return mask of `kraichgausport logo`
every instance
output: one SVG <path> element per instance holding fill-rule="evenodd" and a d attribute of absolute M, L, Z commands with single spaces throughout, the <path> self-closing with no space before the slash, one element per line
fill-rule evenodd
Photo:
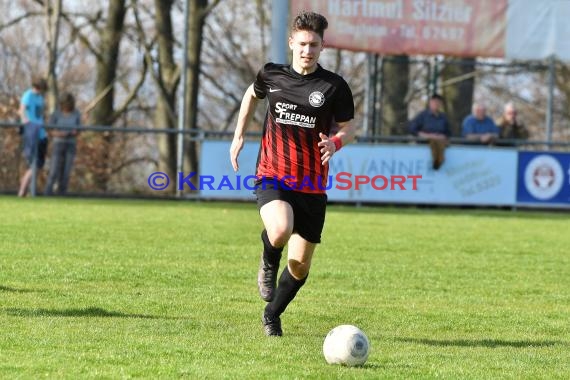
<path fill-rule="evenodd" d="M 279 179 L 275 177 L 250 175 L 245 176 L 235 175 L 224 175 L 218 178 L 210 175 L 198 175 L 195 171 L 187 174 L 178 172 L 178 190 L 225 190 L 255 190 L 259 188 L 266 189 L 268 185 L 284 190 L 299 191 L 324 191 L 334 188 L 340 190 L 359 190 L 363 187 L 369 186 L 378 191 L 389 190 L 417 190 L 417 181 L 422 179 L 422 175 L 392 175 L 388 176 L 380 175 L 373 176 L 363 175 L 354 175 L 348 172 L 340 172 L 333 176 L 323 177 L 319 176 L 313 180 L 309 175 L 298 179 L 294 176 L 285 176 Z M 150 174 L 147 181 L 149 186 L 152 190 L 161 191 L 167 189 L 170 183 L 169 177 L 164 172 L 155 172 Z"/>
<path fill-rule="evenodd" d="M 560 191 L 563 185 L 564 177 L 563 169 L 557 159 L 549 155 L 539 155 L 531 160 L 528 164 L 525 171 L 524 176 L 525 187 L 532 196 L 540 200 L 547 200 L 556 196 Z"/>

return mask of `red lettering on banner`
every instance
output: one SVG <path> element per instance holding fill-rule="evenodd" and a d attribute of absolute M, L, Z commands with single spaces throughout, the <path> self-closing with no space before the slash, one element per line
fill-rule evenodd
<path fill-rule="evenodd" d="M 346 184 L 346 186 L 341 186 L 337 184 L 336 187 L 339 190 L 348 190 L 352 187 L 352 183 L 350 179 L 352 176 L 350 173 L 346 172 L 340 172 L 336 175 L 336 179 L 338 183 Z M 348 177 L 348 179 L 342 178 L 344 177 Z"/>
<path fill-rule="evenodd" d="M 406 179 L 404 176 L 400 175 L 394 175 L 392 176 L 391 177 L 391 190 L 395 190 L 395 186 L 399 186 L 400 188 L 400 190 L 406 190 L 404 186 Z"/>

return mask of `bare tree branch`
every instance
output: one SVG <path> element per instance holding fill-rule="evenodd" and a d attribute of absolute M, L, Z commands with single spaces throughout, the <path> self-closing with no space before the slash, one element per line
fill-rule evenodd
<path fill-rule="evenodd" d="M 115 78 L 113 82 L 109 83 L 105 88 L 105 89 L 95 96 L 84 108 L 84 113 L 86 114 L 90 112 L 113 88 L 114 84 L 119 80 L 123 78 L 128 74 L 126 73 L 121 76 Z"/>
<path fill-rule="evenodd" d="M 126 167 L 141 162 L 149 162 L 154 164 L 155 165 L 159 165 L 156 161 L 149 157 L 134 157 L 136 158 L 129 159 L 125 161 L 121 162 L 121 164 L 111 169 L 111 174 L 115 174 L 119 172 Z"/>
<path fill-rule="evenodd" d="M 225 86 L 218 81 L 215 77 L 208 72 L 204 70 L 201 70 L 200 74 L 204 76 L 206 78 L 221 92 L 227 97 L 231 98 L 234 102 L 239 103 L 240 103 L 240 99 L 236 97 L 234 93 L 227 90 Z"/>
<path fill-rule="evenodd" d="M 100 52 L 96 47 L 92 45 L 88 38 L 81 32 L 81 28 L 75 25 L 73 21 L 65 12 L 62 13 L 62 17 L 66 22 L 71 29 L 72 34 L 72 38 L 77 37 L 83 45 L 89 49 L 95 56 L 97 60 L 103 60 L 102 56 Z"/>
<path fill-rule="evenodd" d="M 43 15 L 43 13 L 41 12 L 26 12 L 26 13 L 11 20 L 4 24 L 0 24 L 0 31 L 15 25 L 31 17 L 35 17 Z"/>
<path fill-rule="evenodd" d="M 232 126 L 232 122 L 235 116 L 239 110 L 241 105 L 240 103 L 237 103 L 233 108 L 228 114 L 226 118 L 224 126 L 223 125 L 222 131 L 225 132 Z"/>
<path fill-rule="evenodd" d="M 140 88 L 141 88 L 145 80 L 148 67 L 147 63 L 145 59 L 143 59 L 143 68 L 142 72 L 138 81 L 127 96 L 124 101 L 114 112 L 111 116 L 111 124 L 121 116 L 121 114 L 125 112 L 129 105 L 136 97 Z"/>
<path fill-rule="evenodd" d="M 238 61 L 241 63 L 234 66 L 237 70 L 241 71 L 244 76 L 248 76 L 253 77 L 256 75 L 257 71 L 251 66 L 249 61 L 243 53 L 240 45 L 235 41 L 233 37 L 233 33 L 226 27 L 224 31 L 224 35 L 228 38 L 224 39 L 231 45 L 230 47 L 232 51 L 231 54 L 223 49 L 218 49 L 218 53 L 222 56 L 225 62 L 234 62 Z M 217 34 L 212 30 L 210 24 L 205 25 L 209 32 L 208 34 L 213 36 Z M 224 24 L 220 19 L 216 17 L 216 22 L 222 25 Z M 209 38 L 206 35 L 205 38 Z M 236 55 L 240 55 L 237 58 Z"/>
<path fill-rule="evenodd" d="M 207 17 L 210 12 L 220 3 L 220 0 L 213 0 L 202 12 L 201 17 L 203 18 Z"/>
<path fill-rule="evenodd" d="M 152 56 L 152 49 L 157 37 L 155 36 L 150 43 L 147 43 L 147 38 L 139 16 L 136 6 L 133 11 L 137 31 L 139 35 L 140 43 L 144 49 L 144 55 L 145 65 L 151 67 L 151 76 L 158 87 L 161 94 L 164 98 L 168 98 L 168 92 L 162 79 L 153 68 L 155 61 Z M 177 119 L 176 111 L 172 108 L 168 102 L 166 102 L 169 117 L 174 123 Z M 180 79 L 181 73 L 180 67 L 178 65 L 174 74 L 174 83 L 177 85 Z"/>

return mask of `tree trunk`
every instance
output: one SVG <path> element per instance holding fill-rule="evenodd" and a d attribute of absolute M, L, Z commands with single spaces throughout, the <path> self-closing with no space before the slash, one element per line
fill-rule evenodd
<path fill-rule="evenodd" d="M 174 0 L 155 0 L 155 26 L 157 30 L 158 58 L 158 78 L 157 82 L 158 92 L 157 103 L 154 118 L 156 128 L 174 129 L 177 127 L 176 112 L 176 93 L 178 86 L 180 77 L 180 73 L 175 62 L 173 52 L 174 40 L 171 13 Z M 177 152 L 177 138 L 175 134 L 161 134 L 157 136 L 159 152 L 159 170 L 166 173 L 172 179 L 176 178 Z M 176 190 L 173 185 L 168 188 L 173 192 Z"/>
<path fill-rule="evenodd" d="M 190 9 L 188 39 L 188 49 L 187 56 L 188 60 L 187 81 L 188 90 L 186 99 L 187 119 L 184 124 L 187 128 L 193 130 L 197 128 L 199 79 L 200 69 L 200 59 L 202 47 L 202 41 L 203 27 L 206 14 L 206 10 L 208 7 L 208 0 L 194 0 L 189 3 Z M 194 141 L 189 141 L 185 149 L 187 156 L 185 157 L 186 171 L 191 172 L 198 171 L 198 160 L 197 143 Z"/>
<path fill-rule="evenodd" d="M 475 75 L 469 75 L 475 72 L 476 59 L 462 59 L 461 61 L 455 60 L 447 60 L 444 68 L 441 72 L 441 79 L 443 84 L 442 93 L 444 97 L 445 111 L 448 117 L 452 131 L 452 135 L 460 138 L 462 129 L 461 125 L 464 118 L 471 113 L 475 83 Z M 446 82 L 451 84 L 446 86 Z"/>
<path fill-rule="evenodd" d="M 110 0 L 108 8 L 107 21 L 104 29 L 102 32 L 100 44 L 96 62 L 96 79 L 95 88 L 97 96 L 102 96 L 89 115 L 92 124 L 99 125 L 107 125 L 111 124 L 114 111 L 114 86 L 119 58 L 120 43 L 122 38 L 124 21 L 126 11 L 125 0 Z"/>
<path fill-rule="evenodd" d="M 103 125 L 107 126 L 112 124 L 114 120 L 114 88 L 119 59 L 120 44 L 123 32 L 124 21 L 126 12 L 125 0 L 110 0 L 108 7 L 107 21 L 102 33 L 99 47 L 96 57 L 96 79 L 95 83 L 96 95 L 99 99 L 97 103 L 91 111 L 89 115 L 91 125 Z M 113 137 L 111 133 L 104 133 L 99 151 L 98 166 L 95 176 L 95 183 L 97 188 L 102 191 L 106 191 L 112 170 L 111 144 Z"/>
<path fill-rule="evenodd" d="M 389 57 L 384 59 L 382 75 L 382 116 L 381 135 L 403 135 L 407 133 L 408 111 L 406 99 L 409 87 L 409 58 L 405 55 Z"/>
<path fill-rule="evenodd" d="M 46 43 L 48 51 L 48 62 L 47 75 L 48 89 L 47 96 L 48 114 L 50 114 L 57 108 L 58 96 L 58 87 L 56 71 L 58 48 L 59 29 L 60 25 L 62 4 L 62 0 L 54 0 L 56 1 L 47 0 L 44 4 L 46 15 Z"/>

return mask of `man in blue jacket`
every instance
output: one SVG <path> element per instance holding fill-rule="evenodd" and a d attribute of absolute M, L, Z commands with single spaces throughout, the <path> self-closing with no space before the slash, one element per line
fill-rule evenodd
<path fill-rule="evenodd" d="M 498 139 L 499 133 L 499 129 L 491 118 L 486 115 L 486 108 L 484 104 L 480 103 L 474 103 L 472 109 L 472 114 L 467 116 L 462 123 L 462 136 L 471 141 L 489 145 L 494 143 Z"/>
<path fill-rule="evenodd" d="M 443 102 L 443 98 L 437 94 L 433 94 L 430 98 L 428 108 L 419 113 L 411 122 L 409 127 L 410 133 L 416 136 L 427 139 L 430 145 L 434 171 L 440 168 L 444 161 L 444 151 L 448 143 L 448 139 L 451 135 L 450 125 L 446 115 L 442 112 Z"/>

